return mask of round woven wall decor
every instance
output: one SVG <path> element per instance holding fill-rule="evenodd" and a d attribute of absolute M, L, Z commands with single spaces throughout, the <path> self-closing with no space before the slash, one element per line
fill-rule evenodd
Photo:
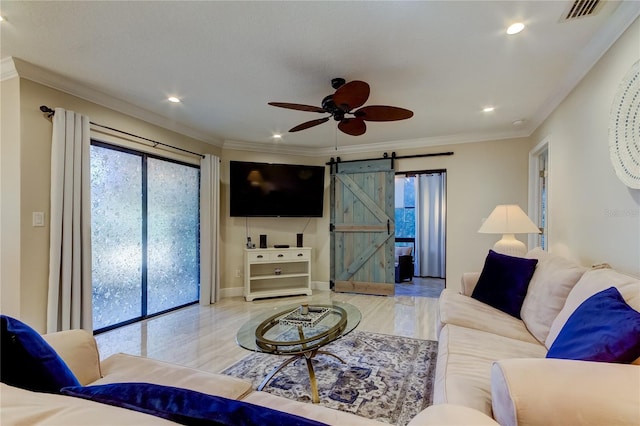
<path fill-rule="evenodd" d="M 614 98 L 610 116 L 609 131 L 609 148 L 611 161 L 618 177 L 624 184 L 631 188 L 640 189 L 640 61 L 637 61 L 623 79 Z"/>

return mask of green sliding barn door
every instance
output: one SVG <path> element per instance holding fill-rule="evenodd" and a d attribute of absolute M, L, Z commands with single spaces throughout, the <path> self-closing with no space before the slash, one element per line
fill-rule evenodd
<path fill-rule="evenodd" d="M 392 159 L 382 159 L 331 164 L 331 277 L 334 290 L 340 292 L 351 292 L 381 295 L 394 295 L 394 172 Z"/>

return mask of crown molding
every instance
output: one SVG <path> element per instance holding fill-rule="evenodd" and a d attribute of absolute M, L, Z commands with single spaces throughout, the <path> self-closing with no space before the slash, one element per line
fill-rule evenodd
<path fill-rule="evenodd" d="M 222 147 L 222 141 L 187 126 L 176 123 L 170 122 L 164 117 L 104 93 L 93 88 L 58 74 L 17 58 L 11 58 L 18 75 L 21 77 L 66 93 L 96 104 L 144 121 L 157 126 L 218 147 Z M 4 59 L 3 61 L 3 75 L 4 73 Z"/>
<path fill-rule="evenodd" d="M 17 71 L 12 57 L 8 57 L 0 60 L 0 82 L 18 76 L 18 72 Z"/>
<path fill-rule="evenodd" d="M 330 156 L 340 154 L 348 154 L 367 153 L 377 151 L 393 151 L 452 145 L 529 137 L 534 131 L 528 127 L 520 130 L 489 134 L 463 134 L 405 140 L 389 141 L 375 143 L 338 147 L 337 151 L 334 147 L 308 147 L 296 145 L 271 144 L 226 140 L 223 145 L 223 149 L 230 149 L 244 151 L 270 153 L 315 157 L 320 156 Z"/>

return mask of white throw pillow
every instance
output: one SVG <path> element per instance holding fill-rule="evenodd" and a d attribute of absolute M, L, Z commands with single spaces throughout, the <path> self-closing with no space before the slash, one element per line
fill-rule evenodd
<path fill-rule="evenodd" d="M 594 294 L 613 286 L 617 288 L 626 302 L 636 311 L 640 311 L 640 280 L 623 274 L 611 269 L 596 269 L 585 272 L 581 278 L 571 291 L 568 296 L 564 306 L 552 324 L 545 342 L 545 347 L 550 348 L 572 313 L 588 298 Z"/>
<path fill-rule="evenodd" d="M 548 253 L 539 248 L 535 248 L 525 255 L 530 259 L 538 259 L 538 264 L 529 285 L 520 313 L 521 317 L 527 328 L 538 341 L 544 343 L 553 322 L 563 307 L 570 292 L 584 273 L 587 268 L 559 256 Z"/>

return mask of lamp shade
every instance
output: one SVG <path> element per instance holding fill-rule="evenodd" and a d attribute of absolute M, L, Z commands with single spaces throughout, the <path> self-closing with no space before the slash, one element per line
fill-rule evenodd
<path fill-rule="evenodd" d="M 478 231 L 479 233 L 498 234 L 540 233 L 539 229 L 518 205 L 498 205 L 484 222 Z"/>

